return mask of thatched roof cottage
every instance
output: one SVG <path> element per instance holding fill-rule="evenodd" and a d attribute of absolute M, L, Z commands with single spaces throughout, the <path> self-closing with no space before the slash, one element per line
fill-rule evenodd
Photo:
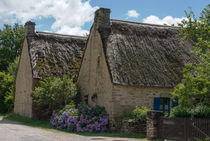
<path fill-rule="evenodd" d="M 136 105 L 141 106 L 145 106 L 151 109 L 158 110 L 169 111 L 172 104 L 170 97 L 170 93 L 177 84 L 181 81 L 183 68 L 185 63 L 193 62 L 197 60 L 196 56 L 191 53 L 193 46 L 193 42 L 191 41 L 180 43 L 180 39 L 177 35 L 179 28 L 177 27 L 140 23 L 110 19 L 110 9 L 100 8 L 102 9 L 97 10 L 95 14 L 94 24 L 92 26 L 83 58 L 78 79 L 78 83 L 80 87 L 82 96 L 84 101 L 92 105 L 98 104 L 104 106 L 108 112 L 111 120 L 122 115 L 123 112 L 133 109 Z"/>
<path fill-rule="evenodd" d="M 24 40 L 21 54 L 17 73 L 15 83 L 16 83 L 15 90 L 15 99 L 14 112 L 21 115 L 29 117 L 33 117 L 33 106 L 31 97 L 31 93 L 34 88 L 38 85 L 38 81 L 42 78 L 46 78 L 52 76 L 60 77 L 67 73 L 75 75 L 78 75 L 79 69 L 81 62 L 82 57 L 86 42 L 86 37 L 74 36 L 58 34 L 42 32 L 35 32 L 35 23 L 31 22 L 27 22 L 25 25 L 25 36 Z"/>

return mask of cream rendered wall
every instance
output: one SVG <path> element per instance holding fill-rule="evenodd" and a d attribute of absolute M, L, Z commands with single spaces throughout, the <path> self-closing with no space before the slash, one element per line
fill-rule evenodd
<path fill-rule="evenodd" d="M 154 97 L 170 97 L 170 92 L 174 91 L 173 90 L 173 88 L 169 88 L 153 87 L 140 87 L 128 86 L 114 85 L 113 90 L 114 108 L 114 117 L 118 117 L 122 115 L 124 111 L 128 111 L 132 110 L 135 106 L 145 106 L 152 110 L 153 109 Z"/>
<path fill-rule="evenodd" d="M 32 100 L 31 96 L 32 88 L 32 72 L 31 68 L 29 52 L 28 47 L 27 40 L 26 37 L 23 44 L 23 48 L 21 54 L 18 70 L 16 78 L 15 97 L 14 112 L 17 114 L 28 117 L 32 117 Z"/>
<path fill-rule="evenodd" d="M 80 86 L 81 94 L 84 101 L 84 96 L 88 94 L 88 103 L 93 106 L 95 105 L 99 105 L 104 106 L 106 110 L 110 116 L 110 119 L 112 119 L 113 111 L 112 86 L 113 88 L 110 78 L 107 66 L 105 59 L 105 56 L 103 50 L 101 38 L 99 32 L 95 29 L 94 25 L 91 30 L 87 45 L 81 66 L 79 75 L 78 80 L 78 85 Z M 94 102 L 91 97 L 95 94 L 97 95 L 97 100 Z"/>

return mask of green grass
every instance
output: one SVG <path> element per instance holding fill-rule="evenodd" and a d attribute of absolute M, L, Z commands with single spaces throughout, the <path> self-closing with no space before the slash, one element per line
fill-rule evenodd
<path fill-rule="evenodd" d="M 132 138 L 145 139 L 146 137 L 147 136 L 143 134 L 131 133 L 124 133 L 109 131 L 110 132 L 106 132 L 92 133 L 88 132 L 82 133 L 77 133 L 77 134 L 85 136 L 97 136 L 112 137 L 117 137 L 128 138 Z"/>
<path fill-rule="evenodd" d="M 1 113 L 0 112 L 0 117 L 4 117 L 6 115 Z"/>
<path fill-rule="evenodd" d="M 50 122 L 48 121 L 33 119 L 21 116 L 20 116 L 16 114 L 8 113 L 10 114 L 0 114 L 0 116 L 4 118 L 12 121 L 16 121 L 22 123 L 22 124 L 34 127 L 43 128 L 50 129 L 54 128 L 50 125 Z"/>
<path fill-rule="evenodd" d="M 0 114 L 0 117 L 2 117 L 9 120 L 19 122 L 22 124 L 33 127 L 40 128 L 47 130 L 53 131 L 54 132 L 58 132 L 71 133 L 73 132 L 69 132 L 65 130 L 57 130 L 55 129 L 51 126 L 49 121 L 48 121 L 33 119 L 21 116 L 14 114 L 10 113 L 8 114 Z M 145 139 L 146 141 L 146 136 L 145 134 L 129 133 L 124 133 L 114 132 L 109 131 L 109 132 L 91 133 L 87 132 L 83 133 L 72 133 L 74 134 L 85 136 L 96 136 L 113 137 L 132 138 L 141 139 Z"/>

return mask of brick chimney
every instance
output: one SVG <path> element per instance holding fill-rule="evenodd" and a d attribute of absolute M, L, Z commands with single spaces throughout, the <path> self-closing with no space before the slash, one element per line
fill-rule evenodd
<path fill-rule="evenodd" d="M 99 9 L 95 12 L 94 23 L 97 29 L 101 27 L 110 27 L 110 14 L 111 10 L 106 8 L 101 8 Z"/>
<path fill-rule="evenodd" d="M 36 23 L 29 21 L 25 23 L 25 36 L 33 36 L 35 33 L 35 24 Z"/>

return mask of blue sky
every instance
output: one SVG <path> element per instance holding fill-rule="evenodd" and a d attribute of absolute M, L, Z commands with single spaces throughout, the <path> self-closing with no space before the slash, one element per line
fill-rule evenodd
<path fill-rule="evenodd" d="M 194 12 L 196 16 L 199 16 L 201 10 L 209 4 L 209 0 L 23 0 L 19 1 L 15 0 L 0 0 L 0 29 L 2 29 L 4 24 L 12 24 L 15 22 L 22 24 L 29 20 L 36 22 L 36 30 L 45 31 L 68 34 L 83 35 L 89 32 L 90 27 L 92 24 L 95 10 L 100 7 L 109 8 L 111 9 L 111 18 L 116 19 L 133 21 L 150 23 L 159 24 L 176 24 L 185 18 L 184 10 L 189 10 L 190 6 Z"/>

